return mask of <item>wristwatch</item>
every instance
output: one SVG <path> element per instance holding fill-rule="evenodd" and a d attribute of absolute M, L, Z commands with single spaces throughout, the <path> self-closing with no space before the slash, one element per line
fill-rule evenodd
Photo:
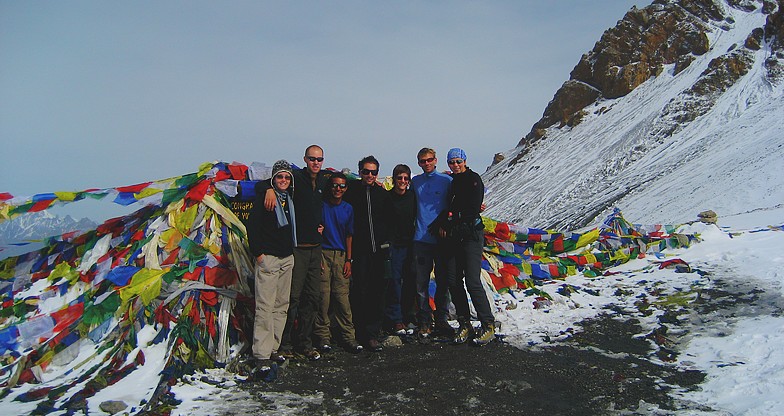
<path fill-rule="evenodd" d="M 353 263 L 353 259 L 346 259 L 346 262 L 351 263 Z"/>

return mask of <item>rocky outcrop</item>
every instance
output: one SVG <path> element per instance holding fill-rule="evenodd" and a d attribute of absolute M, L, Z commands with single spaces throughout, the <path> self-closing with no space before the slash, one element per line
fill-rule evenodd
<path fill-rule="evenodd" d="M 764 29 L 764 40 L 770 43 L 771 50 L 774 51 L 764 64 L 766 69 L 769 80 L 773 83 L 779 83 L 784 81 L 784 0 L 780 0 L 776 2 L 768 0 L 763 8 L 763 13 L 767 10 L 770 14 L 768 15 Z"/>
<path fill-rule="evenodd" d="M 678 221 L 692 220 L 683 213 L 704 211 L 706 201 L 719 212 L 737 212 L 751 201 L 745 190 L 751 183 L 764 190 L 765 201 L 781 200 L 773 175 L 761 168 L 781 159 L 780 132 L 782 106 L 780 96 L 784 81 L 784 13 L 783 0 L 660 0 L 643 9 L 631 9 L 580 61 L 526 137 L 483 175 L 488 191 L 486 214 L 510 221 L 569 230 L 591 223 L 616 204 L 655 221 L 663 214 Z"/>
<path fill-rule="evenodd" d="M 624 96 L 648 79 L 661 73 L 665 65 L 674 64 L 676 73 L 685 69 L 698 56 L 706 53 L 710 47 L 707 33 L 725 19 L 722 8 L 711 0 L 691 0 L 673 1 L 657 0 L 651 5 L 642 9 L 632 8 L 616 26 L 606 31 L 591 51 L 583 56 L 570 74 L 570 80 L 563 84 L 545 110 L 542 117 L 533 127 L 530 133 L 517 144 L 532 142 L 542 137 L 542 130 L 552 126 L 577 125 L 581 118 L 580 111 L 586 106 L 601 98 L 611 99 Z M 753 3 L 742 2 L 744 7 L 753 7 Z"/>
<path fill-rule="evenodd" d="M 587 83 L 574 80 L 570 80 L 565 82 L 561 88 L 556 93 L 553 99 L 548 105 L 543 117 L 534 127 L 534 129 L 549 127 L 557 123 L 564 125 L 568 123 L 573 117 L 577 113 L 602 95 L 601 91 Z M 535 141 L 539 138 L 533 130 L 527 137 L 528 140 Z"/>
<path fill-rule="evenodd" d="M 669 102 L 662 110 L 651 131 L 651 135 L 655 137 L 658 142 L 662 142 L 698 117 L 708 112 L 719 97 L 723 93 L 741 77 L 747 73 L 754 62 L 752 53 L 745 47 L 734 50 L 711 61 L 706 70 L 702 72 L 698 81 L 691 87 L 683 92 L 675 99 Z"/>

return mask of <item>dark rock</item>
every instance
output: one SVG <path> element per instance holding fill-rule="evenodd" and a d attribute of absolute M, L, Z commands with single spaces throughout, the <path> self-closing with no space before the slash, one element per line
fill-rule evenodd
<path fill-rule="evenodd" d="M 601 94 L 601 92 L 589 84 L 583 82 L 572 80 L 565 82 L 562 86 L 556 93 L 553 99 L 548 105 L 545 110 L 542 119 L 534 125 L 534 129 L 539 128 L 543 129 L 551 126 L 557 123 L 565 124 L 571 116 L 596 100 Z"/>
<path fill-rule="evenodd" d="M 751 50 L 758 50 L 761 48 L 761 44 L 762 38 L 764 33 L 763 28 L 755 28 L 749 35 L 745 41 L 744 44 L 745 47 Z"/>
<path fill-rule="evenodd" d="M 125 402 L 121 401 L 114 400 L 105 401 L 99 404 L 99 408 L 103 411 L 110 414 L 116 414 L 121 412 L 128 408 L 128 406 Z"/>
<path fill-rule="evenodd" d="M 677 75 L 685 69 L 694 61 L 695 57 L 690 54 L 679 57 L 675 64 L 674 71 L 674 75 Z"/>
<path fill-rule="evenodd" d="M 494 156 L 492 163 L 492 165 L 499 163 L 504 160 L 505 156 L 501 153 L 496 153 Z"/>

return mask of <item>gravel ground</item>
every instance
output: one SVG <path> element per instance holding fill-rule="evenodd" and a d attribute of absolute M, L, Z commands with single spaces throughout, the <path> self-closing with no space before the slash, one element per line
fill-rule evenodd
<path fill-rule="evenodd" d="M 567 339 L 520 349 L 498 339 L 484 347 L 436 342 L 422 343 L 413 338 L 389 337 L 383 352 L 353 355 L 339 350 L 324 355 L 320 361 L 312 362 L 296 358 L 283 365 L 275 382 L 251 381 L 239 383 L 240 403 L 214 396 L 224 407 L 208 413 L 226 416 L 253 414 L 298 415 L 507 415 L 627 415 L 714 414 L 713 410 L 697 403 L 674 399 L 670 392 L 697 389 L 706 376 L 702 372 L 682 369 L 670 364 L 678 361 L 678 343 L 698 333 L 710 332 L 713 324 L 723 324 L 739 316 L 778 315 L 784 312 L 784 299 L 759 287 L 752 282 L 725 279 L 714 280 L 712 288 L 700 291 L 698 299 L 687 306 L 669 311 L 658 318 L 658 327 L 649 332 L 642 329 L 633 313 L 609 309 L 606 315 L 579 323 L 580 330 Z"/>
<path fill-rule="evenodd" d="M 649 403 L 663 410 L 674 406 L 666 392 L 672 388 L 687 388 L 703 380 L 703 373 L 677 371 L 668 366 L 654 364 L 640 356 L 650 353 L 651 343 L 630 337 L 641 330 L 632 320 L 624 322 L 605 317 L 585 323 L 586 331 L 571 342 L 533 351 L 520 350 L 498 340 L 484 347 L 469 345 L 453 345 L 443 342 L 420 343 L 414 340 L 401 344 L 391 337 L 384 352 L 353 355 L 340 351 L 327 354 L 317 363 L 294 359 L 284 367 L 275 382 L 248 382 L 241 386 L 268 407 L 261 413 L 348 415 L 388 414 L 429 415 L 439 414 L 452 415 L 472 414 L 589 415 L 618 413 L 623 409 L 634 410 Z M 283 401 L 276 399 L 290 394 L 304 399 Z"/>

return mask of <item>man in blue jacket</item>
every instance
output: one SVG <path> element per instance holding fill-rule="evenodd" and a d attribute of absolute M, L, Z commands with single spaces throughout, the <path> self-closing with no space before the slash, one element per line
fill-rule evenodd
<path fill-rule="evenodd" d="M 448 322 L 449 289 L 450 283 L 454 279 L 455 267 L 453 256 L 446 240 L 442 240 L 429 230 L 430 226 L 442 212 L 448 208 L 448 199 L 452 180 L 450 176 L 436 171 L 437 159 L 435 150 L 431 148 L 422 148 L 416 156 L 423 173 L 413 177 L 411 186 L 417 199 L 416 224 L 413 249 L 416 273 L 418 310 L 417 320 L 419 324 L 418 335 L 422 338 L 428 338 L 433 331 L 436 335 L 450 338 L 454 337 L 454 331 Z M 431 308 L 429 301 L 430 274 L 435 269 L 436 294 L 434 295 L 435 311 Z"/>

